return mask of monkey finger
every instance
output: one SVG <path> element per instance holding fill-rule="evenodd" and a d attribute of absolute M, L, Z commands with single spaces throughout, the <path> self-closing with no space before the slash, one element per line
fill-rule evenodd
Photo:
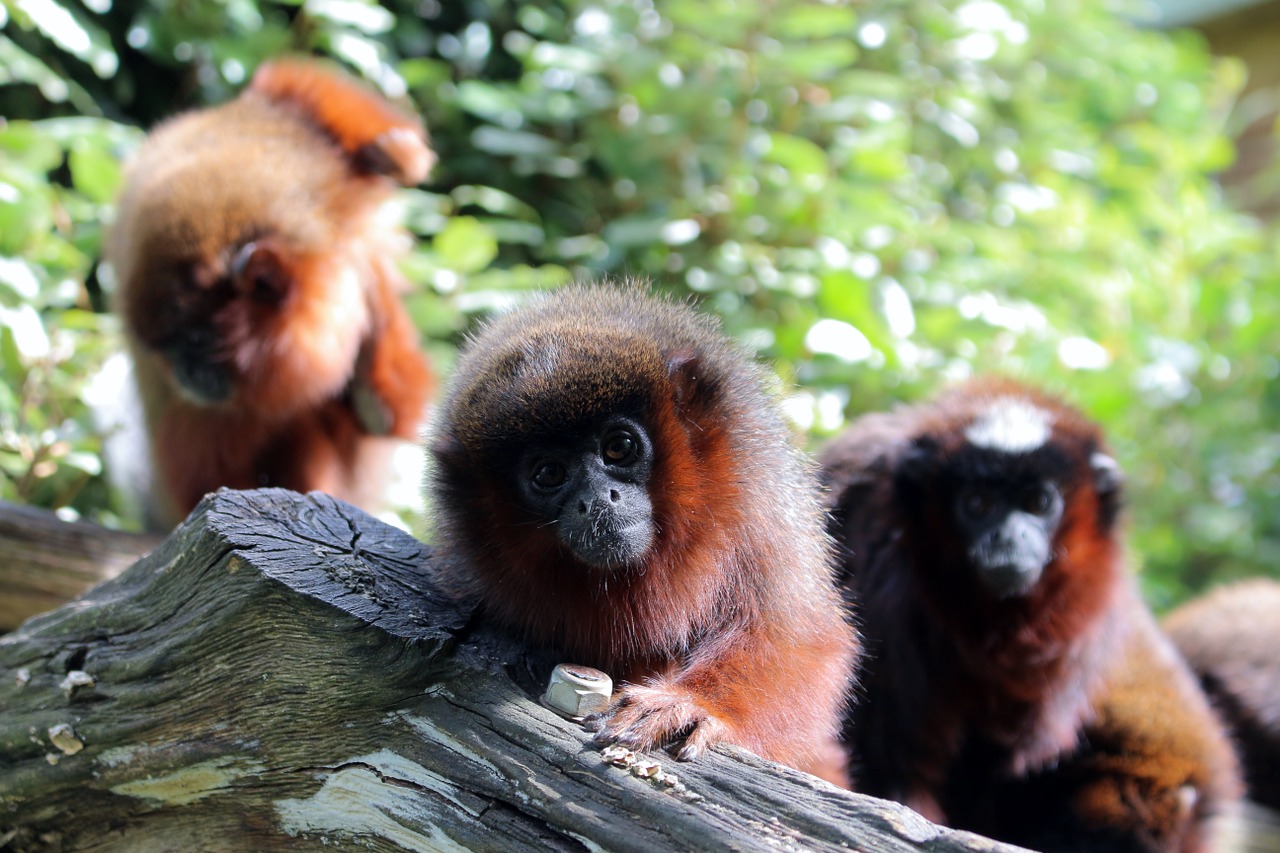
<path fill-rule="evenodd" d="M 389 434 L 394 426 L 394 412 L 379 395 L 376 389 L 366 382 L 353 380 L 347 389 L 351 406 L 361 427 L 370 435 L 380 436 Z"/>
<path fill-rule="evenodd" d="M 687 739 L 683 746 L 676 750 L 675 755 L 677 761 L 691 761 L 697 758 L 704 749 L 701 745 L 691 740 Z"/>
<path fill-rule="evenodd" d="M 628 707 L 618 710 L 609 728 L 616 742 L 629 748 L 646 750 L 658 748 L 682 742 L 701 725 L 710 722 L 709 714 L 695 704 L 681 698 L 665 702 L 655 695 Z"/>
<path fill-rule="evenodd" d="M 392 128 L 361 148 L 357 156 L 362 166 L 370 171 L 388 176 L 406 186 L 414 186 L 425 179 L 435 161 L 435 154 L 427 147 L 419 134 L 406 128 Z"/>
<path fill-rule="evenodd" d="M 596 732 L 592 740 L 594 745 L 599 746 L 606 746 L 614 743 L 618 741 L 619 731 L 611 725 L 610 721 L 606 719 L 598 719 L 592 721 L 587 727 L 589 731 Z"/>
<path fill-rule="evenodd" d="M 678 761 L 693 761 L 712 745 L 724 739 L 726 732 L 726 726 L 719 720 L 712 716 L 708 716 L 702 720 L 685 736 L 683 744 L 674 754 Z"/>
<path fill-rule="evenodd" d="M 642 720 L 633 724 L 618 734 L 616 742 L 629 748 L 646 750 L 658 748 L 678 743 L 697 726 L 696 722 L 680 725 L 678 720 L 668 723 L 652 720 Z"/>

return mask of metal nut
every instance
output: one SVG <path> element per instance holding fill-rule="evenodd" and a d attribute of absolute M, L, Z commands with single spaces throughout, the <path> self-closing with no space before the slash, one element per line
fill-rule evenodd
<path fill-rule="evenodd" d="M 588 715 L 602 711 L 608 707 L 612 692 L 612 680 L 606 673 L 589 667 L 572 664 L 560 664 L 555 667 L 550 677 L 547 689 L 542 698 L 543 704 L 572 719 L 579 720 Z"/>

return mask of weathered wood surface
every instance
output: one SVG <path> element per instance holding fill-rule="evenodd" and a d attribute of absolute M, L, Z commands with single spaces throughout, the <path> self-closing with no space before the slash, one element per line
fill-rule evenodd
<path fill-rule="evenodd" d="M 159 544 L 161 537 L 114 531 L 83 522 L 64 522 L 48 511 L 0 501 L 0 632 L 11 630 L 32 616 L 60 606 L 97 583 L 117 575 Z"/>
<path fill-rule="evenodd" d="M 267 490 L 219 493 L 206 499 L 164 544 L 123 574 L 0 639 L 0 849 L 18 851 L 288 850 L 338 846 L 377 850 L 777 850 L 950 851 L 1015 849 L 930 824 L 901 806 L 849 793 L 735 749 L 721 749 L 689 765 L 660 756 L 664 770 L 677 772 L 686 790 L 677 793 L 605 763 L 581 727 L 558 717 L 532 699 L 548 665 L 439 596 L 423 573 L 430 551 L 411 537 L 327 496 Z"/>

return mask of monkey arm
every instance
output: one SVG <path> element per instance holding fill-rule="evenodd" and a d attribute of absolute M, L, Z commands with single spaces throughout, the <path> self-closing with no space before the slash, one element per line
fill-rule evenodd
<path fill-rule="evenodd" d="M 1145 613 L 1094 701 L 1096 716 L 1082 729 L 1079 748 L 1042 770 L 996 782 L 972 821 L 963 824 L 966 828 L 1036 849 L 1108 851 L 1174 851 L 1200 853 L 1226 848 L 1220 835 L 1229 831 L 1238 787 L 1232 750 L 1207 703 Z"/>
<path fill-rule="evenodd" d="M 399 279 L 389 259 L 374 259 L 381 266 L 376 271 L 376 281 L 370 294 L 371 331 L 362 343 L 348 391 L 350 403 L 362 428 L 371 435 L 392 435 L 411 441 L 417 441 L 427 399 L 435 387 L 435 377 L 419 349 L 416 331 L 394 289 Z"/>
<path fill-rule="evenodd" d="M 1232 751 L 1221 728 L 1188 673 L 1175 660 L 1171 647 L 1146 619 L 1131 641 L 1129 650 L 1098 705 L 1098 717 L 1084 732 L 1086 746 L 1077 760 L 1091 770 L 1071 803 L 1084 825 L 1157 844 L 1168 844 L 1170 839 L 1188 839 L 1186 850 L 1213 850 L 1206 822 L 1238 795 Z"/>
<path fill-rule="evenodd" d="M 731 742 L 769 758 L 840 781 L 831 759 L 839 754 L 833 725 L 845 700 L 853 653 L 843 627 L 833 622 L 822 631 L 822 617 L 812 613 L 817 626 L 807 628 L 802 636 L 763 624 L 731 629 L 717 640 L 709 642 L 682 666 L 621 689 L 612 708 L 600 716 L 598 742 L 614 742 L 645 750 L 673 744 L 678 760 L 691 760 L 716 742 Z"/>
<path fill-rule="evenodd" d="M 282 60 L 262 65 L 254 76 L 250 89 L 270 99 L 300 106 L 316 124 L 333 138 L 357 166 L 371 173 L 385 175 L 408 187 L 424 180 L 436 158 L 426 143 L 426 135 L 419 120 L 401 112 L 365 86 L 343 76 L 329 72 L 319 62 L 299 60 Z"/>

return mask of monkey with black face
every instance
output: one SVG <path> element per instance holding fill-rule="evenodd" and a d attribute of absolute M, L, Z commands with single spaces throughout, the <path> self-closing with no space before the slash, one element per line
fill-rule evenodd
<path fill-rule="evenodd" d="M 163 527 L 182 519 L 205 493 L 219 487 L 248 488 L 265 485 L 322 490 L 373 507 L 387 476 L 393 442 L 417 440 L 433 378 L 399 294 L 405 284 L 394 263 L 401 240 L 382 215 L 396 183 L 419 183 L 434 160 L 420 122 L 332 67 L 307 60 L 284 60 L 262 65 L 243 94 L 226 104 L 173 117 L 153 130 L 130 164 L 105 253 L 119 278 L 118 303 L 142 401 L 155 473 L 153 523 Z"/>
<path fill-rule="evenodd" d="M 847 729 L 855 790 L 902 801 L 936 821 L 1042 850 L 1193 851 L 1211 849 L 1214 818 L 1229 812 L 1238 787 L 1236 766 L 1220 726 L 1191 677 L 1145 609 L 1125 569 L 1117 526 L 1122 478 L 1096 427 L 1060 401 L 1008 381 L 984 380 L 961 386 L 924 405 L 863 417 L 821 454 L 847 593 L 857 603 L 867 654 L 861 679 L 865 694 L 850 713 Z"/>
<path fill-rule="evenodd" d="M 647 295 L 636 285 L 565 288 L 490 324 L 463 351 L 428 444 L 433 460 L 427 494 L 436 516 L 439 578 L 449 591 L 478 600 L 489 614 L 573 661 L 603 668 L 623 684 L 599 722 L 598 740 L 647 749 L 673 745 L 680 759 L 690 759 L 718 740 L 734 743 L 773 759 L 838 780 L 842 774 L 836 737 L 857 645 L 832 583 L 829 546 L 816 481 L 765 389 L 761 372 L 719 333 L 712 322 L 681 305 Z"/>

